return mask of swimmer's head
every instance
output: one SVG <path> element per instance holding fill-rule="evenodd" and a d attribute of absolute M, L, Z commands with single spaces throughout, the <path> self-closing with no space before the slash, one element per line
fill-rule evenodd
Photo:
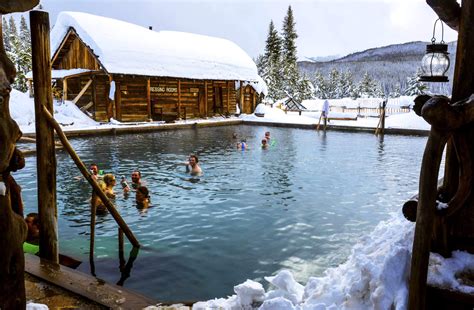
<path fill-rule="evenodd" d="M 267 140 L 266 139 L 262 139 L 261 141 L 262 145 L 267 145 Z"/>
<path fill-rule="evenodd" d="M 199 161 L 198 157 L 196 155 L 192 154 L 190 155 L 188 160 L 190 165 L 192 166 L 196 165 Z"/>

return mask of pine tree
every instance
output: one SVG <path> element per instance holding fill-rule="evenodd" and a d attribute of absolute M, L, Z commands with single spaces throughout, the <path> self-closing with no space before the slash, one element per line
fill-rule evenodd
<path fill-rule="evenodd" d="M 401 87 L 399 83 L 396 83 L 393 87 L 392 91 L 389 93 L 389 97 L 392 98 L 397 98 L 401 96 Z"/>
<path fill-rule="evenodd" d="M 327 86 L 326 90 L 328 99 L 336 99 L 340 98 L 339 93 L 340 75 L 339 71 L 335 68 L 333 68 L 330 72 L 328 77 L 326 86 Z"/>
<path fill-rule="evenodd" d="M 282 52 L 283 74 L 284 79 L 283 84 L 284 88 L 287 92 L 292 93 L 298 88 L 298 83 L 303 80 L 300 77 L 297 66 L 297 55 L 296 40 L 298 36 L 296 32 L 295 26 L 296 24 L 294 20 L 293 12 L 291 6 L 289 6 L 285 17 L 283 23 L 283 37 Z"/>
<path fill-rule="evenodd" d="M 274 100 L 284 97 L 284 94 L 282 84 L 281 53 L 281 39 L 277 31 L 274 26 L 273 21 L 271 21 L 269 27 L 268 35 L 266 42 L 265 52 L 261 60 L 262 66 L 261 73 L 262 71 L 262 77 L 267 84 L 268 88 L 268 98 Z"/>
<path fill-rule="evenodd" d="M 367 72 L 366 72 L 363 77 L 361 81 L 359 83 L 357 89 L 358 97 L 362 97 L 366 98 L 373 97 L 379 97 L 383 96 L 383 92 L 381 89 L 380 85 L 377 85 L 377 84 Z"/>
<path fill-rule="evenodd" d="M 10 39 L 10 28 L 9 28 L 7 20 L 6 21 L 5 17 L 2 17 L 2 30 L 3 38 L 4 48 L 7 53 L 10 52 L 11 52 L 12 49 Z"/>
<path fill-rule="evenodd" d="M 313 99 L 314 87 L 310 80 L 304 75 L 303 74 L 298 81 L 294 95 L 295 100 L 299 101 L 300 102 L 307 99 Z"/>
<path fill-rule="evenodd" d="M 338 88 L 339 94 L 339 98 L 345 98 L 352 97 L 355 89 L 354 84 L 352 72 L 349 70 L 341 73 L 340 76 Z"/>
<path fill-rule="evenodd" d="M 26 74 L 32 70 L 32 62 L 31 39 L 30 32 L 27 24 L 25 18 L 21 16 L 20 26 L 19 41 L 20 50 L 18 52 L 17 72 L 16 83 L 18 86 L 18 90 L 24 92 L 28 90 L 27 85 Z"/>
<path fill-rule="evenodd" d="M 419 80 L 419 76 L 421 75 L 421 71 L 419 68 L 416 73 L 412 76 L 407 78 L 407 87 L 404 92 L 405 95 L 410 96 L 414 96 L 422 94 L 428 89 L 427 85 L 420 81 Z"/>
<path fill-rule="evenodd" d="M 317 98 L 324 99 L 328 99 L 327 92 L 327 84 L 325 79 L 320 71 L 317 71 L 314 75 L 312 79 L 312 80 L 314 87 L 314 96 Z"/>

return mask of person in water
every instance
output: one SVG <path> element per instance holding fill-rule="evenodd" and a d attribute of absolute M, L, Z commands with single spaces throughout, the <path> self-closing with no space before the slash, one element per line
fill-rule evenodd
<path fill-rule="evenodd" d="M 124 178 L 123 177 L 121 183 L 123 187 L 123 189 L 125 194 L 129 193 L 132 190 L 136 190 L 138 187 L 146 185 L 144 181 L 141 177 L 141 172 L 137 170 L 134 170 L 131 175 L 131 187 L 129 186 Z"/>
<path fill-rule="evenodd" d="M 150 198 L 148 188 L 145 186 L 139 186 L 136 191 L 136 198 L 137 208 L 142 209 L 147 209 L 150 205 Z"/>
<path fill-rule="evenodd" d="M 110 174 L 105 174 L 103 178 L 103 182 L 105 183 L 105 193 L 108 198 L 115 198 L 116 196 L 115 192 L 114 191 L 114 187 L 116 184 L 116 179 L 114 175 L 109 173 Z"/>
<path fill-rule="evenodd" d="M 270 136 L 270 132 L 268 131 L 266 132 L 265 133 L 265 139 L 268 141 L 266 142 L 270 142 L 271 138 Z"/>
<path fill-rule="evenodd" d="M 202 170 L 199 165 L 199 160 L 197 156 L 193 154 L 191 155 L 190 155 L 188 159 L 188 163 L 186 165 L 186 172 L 192 174 L 190 175 L 197 176 L 202 175 Z"/>
<path fill-rule="evenodd" d="M 239 149 L 243 150 L 247 149 L 247 146 L 246 141 L 247 140 L 243 139 L 241 141 L 237 143 L 237 149 Z"/>
<path fill-rule="evenodd" d="M 107 213 L 107 209 L 105 205 L 102 201 L 100 197 L 96 194 L 95 190 L 93 190 L 91 200 L 91 207 L 95 209 L 97 215 L 98 214 L 103 214 Z M 107 186 L 106 186 L 105 182 L 101 181 L 99 181 L 98 184 L 100 189 L 105 193 L 106 191 Z"/>
<path fill-rule="evenodd" d="M 38 213 L 30 213 L 25 217 L 25 221 L 28 227 L 28 230 L 26 242 L 33 244 L 38 244 L 39 242 L 39 232 L 40 226 L 39 221 L 39 217 Z"/>
<path fill-rule="evenodd" d="M 269 145 L 268 140 L 264 138 L 264 139 L 261 140 L 261 148 L 264 149 L 268 149 Z"/>

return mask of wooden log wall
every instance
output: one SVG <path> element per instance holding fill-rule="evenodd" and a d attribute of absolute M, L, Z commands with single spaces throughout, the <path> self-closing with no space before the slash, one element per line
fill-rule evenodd
<path fill-rule="evenodd" d="M 80 40 L 74 33 L 70 33 L 65 42 L 58 56 L 54 61 L 52 65 L 52 69 L 63 69 L 82 68 L 86 69 L 99 70 L 100 65 L 96 58 L 84 44 Z"/>
<path fill-rule="evenodd" d="M 187 119 L 218 115 L 235 114 L 236 110 L 236 97 L 235 82 L 221 81 L 211 81 L 195 80 L 164 78 L 151 78 L 129 76 L 125 75 L 121 76 L 114 75 L 112 78 L 116 86 L 116 91 L 114 99 L 115 119 L 122 121 L 147 121 L 150 117 L 154 120 L 173 120 L 178 118 L 178 105 L 179 107 L 179 117 Z M 77 107 L 83 107 L 92 101 L 95 105 L 87 111 L 94 113 L 96 121 L 107 121 L 107 107 L 110 85 L 108 75 L 94 75 L 95 80 L 84 93 L 77 103 Z M 73 100 L 93 75 L 88 74 L 67 79 L 67 100 Z M 248 97 L 250 103 L 252 98 Z"/>

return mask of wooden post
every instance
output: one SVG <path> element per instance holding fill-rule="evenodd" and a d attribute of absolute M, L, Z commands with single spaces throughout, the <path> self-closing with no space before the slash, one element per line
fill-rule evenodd
<path fill-rule="evenodd" d="M 29 79 L 28 82 L 29 97 L 32 98 L 34 96 L 33 83 L 31 79 Z"/>
<path fill-rule="evenodd" d="M 182 81 L 178 80 L 177 88 L 178 92 L 178 96 L 177 109 L 177 118 L 180 119 L 181 119 L 181 82 Z"/>
<path fill-rule="evenodd" d="M 57 214 L 56 197 L 56 161 L 54 141 L 54 130 L 49 124 L 42 111 L 43 108 L 50 113 L 54 113 L 51 85 L 50 40 L 49 34 L 50 30 L 48 13 L 43 11 L 30 11 L 30 18 L 31 39 L 32 47 L 32 60 L 33 78 L 35 82 L 35 95 L 34 93 L 35 104 L 37 152 L 38 203 L 40 226 L 40 257 L 59 263 L 58 248 Z"/>
<path fill-rule="evenodd" d="M 386 100 L 382 103 L 381 120 L 381 125 L 380 132 L 383 136 L 384 135 L 385 121 L 385 117 L 387 101 Z"/>
<path fill-rule="evenodd" d="M 96 89 L 97 85 L 97 80 L 96 75 L 92 75 L 91 78 L 93 80 L 92 89 L 92 94 L 93 110 L 93 116 L 94 120 L 98 120 L 96 119 L 97 103 L 97 93 Z"/>
<path fill-rule="evenodd" d="M 115 92 L 114 96 L 115 104 L 115 116 L 116 120 L 122 121 L 122 114 L 121 95 L 121 86 L 120 82 L 115 81 Z"/>
<path fill-rule="evenodd" d="M 205 116 L 207 119 L 208 115 L 208 85 L 206 80 L 204 83 L 204 90 L 205 106 Z"/>
<path fill-rule="evenodd" d="M 63 101 L 64 103 L 67 99 L 68 86 L 67 83 L 67 78 L 64 78 L 63 81 Z"/>
<path fill-rule="evenodd" d="M 90 229 L 90 245 L 89 258 L 92 263 L 94 257 L 95 237 L 96 214 L 96 208 L 91 202 L 91 210 Z"/>
<path fill-rule="evenodd" d="M 61 142 L 66 150 L 69 154 L 84 177 L 89 183 L 93 188 L 95 192 L 99 197 L 116 222 L 123 231 L 133 246 L 138 247 L 140 246 L 140 244 L 118 212 L 105 194 L 100 188 L 96 181 L 91 176 L 87 168 L 76 153 L 59 125 L 54 118 L 50 112 L 43 107 L 42 110 L 43 113 L 48 122 L 53 126 Z"/>
<path fill-rule="evenodd" d="M 230 115 L 230 94 L 231 82 L 228 81 L 227 84 L 227 114 Z"/>
<path fill-rule="evenodd" d="M 239 105 L 240 113 L 243 113 L 244 101 L 244 96 L 243 81 L 240 81 L 240 100 Z"/>
<path fill-rule="evenodd" d="M 124 251 L 124 235 L 122 230 L 120 229 L 122 228 L 118 228 L 118 242 L 119 254 L 120 270 L 121 268 L 121 271 L 125 264 Z"/>
<path fill-rule="evenodd" d="M 151 98 L 150 81 L 150 78 L 148 78 L 147 81 L 147 108 L 148 120 L 150 120 L 152 119 Z"/>

